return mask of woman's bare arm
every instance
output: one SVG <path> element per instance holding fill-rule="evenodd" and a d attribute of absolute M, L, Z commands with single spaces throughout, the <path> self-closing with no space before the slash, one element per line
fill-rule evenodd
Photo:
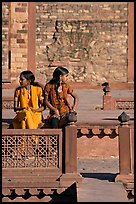
<path fill-rule="evenodd" d="M 70 95 L 73 97 L 74 101 L 73 102 L 72 111 L 76 111 L 79 100 L 79 99 L 76 93 L 72 92 Z"/>
<path fill-rule="evenodd" d="M 48 100 L 46 95 L 45 98 L 45 104 L 50 110 L 54 111 L 54 113 L 58 118 L 60 116 L 59 111 L 58 109 L 51 105 L 51 104 Z"/>

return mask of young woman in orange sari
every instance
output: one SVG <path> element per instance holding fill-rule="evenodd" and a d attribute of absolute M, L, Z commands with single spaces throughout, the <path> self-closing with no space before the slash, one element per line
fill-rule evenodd
<path fill-rule="evenodd" d="M 33 73 L 30 71 L 29 70 L 21 72 L 19 82 L 20 82 L 20 86 L 16 88 L 14 95 L 14 110 L 16 113 L 16 115 L 14 119 L 13 120 L 13 125 L 14 129 L 37 129 L 38 127 L 42 122 L 42 112 L 45 108 L 44 107 L 44 99 L 43 90 L 39 83 L 35 82 L 35 77 Z"/>
<path fill-rule="evenodd" d="M 78 103 L 78 98 L 76 94 L 73 90 L 71 86 L 67 83 L 67 79 L 69 72 L 66 68 L 62 67 L 58 67 L 54 70 L 53 74 L 53 78 L 46 84 L 44 89 L 45 99 L 45 104 L 49 109 L 50 111 L 47 119 L 51 126 L 51 128 L 59 128 L 59 125 L 67 113 L 76 111 L 76 110 Z M 73 99 L 73 101 L 68 99 L 70 95 Z"/>

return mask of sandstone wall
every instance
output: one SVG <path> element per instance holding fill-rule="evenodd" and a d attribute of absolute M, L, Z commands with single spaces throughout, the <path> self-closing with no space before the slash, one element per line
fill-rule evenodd
<path fill-rule="evenodd" d="M 76 82 L 89 82 L 97 84 L 107 81 L 111 81 L 126 82 L 127 80 L 127 8 L 127 3 L 108 2 L 104 3 L 96 2 L 83 3 L 79 2 L 75 3 L 67 2 L 52 3 L 38 2 L 36 8 L 36 56 L 37 76 L 45 80 L 45 81 L 49 79 L 53 69 L 57 66 L 60 65 L 67 67 L 71 71 L 71 76 L 70 80 Z"/>
<path fill-rule="evenodd" d="M 66 67 L 71 71 L 70 80 L 73 82 L 87 82 L 96 84 L 100 84 L 105 81 L 114 82 L 127 82 L 127 67 L 128 59 L 127 55 L 128 43 L 128 2 L 48 2 L 35 2 L 36 10 L 36 26 L 35 41 L 36 51 L 35 55 L 36 61 L 36 79 L 44 83 L 50 79 L 53 71 L 56 66 L 61 65 Z M 18 74 L 22 71 L 27 69 L 28 63 L 28 2 L 2 2 L 2 46 L 3 50 L 2 57 L 2 79 L 10 78 L 10 82 L 16 82 Z M 9 49 L 11 52 L 11 60 L 9 53 Z"/>

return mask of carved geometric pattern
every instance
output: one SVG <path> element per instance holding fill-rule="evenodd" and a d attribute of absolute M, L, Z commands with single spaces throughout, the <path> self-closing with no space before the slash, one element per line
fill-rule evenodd
<path fill-rule="evenodd" d="M 134 101 L 116 101 L 116 109 L 134 109 Z"/>
<path fill-rule="evenodd" d="M 41 203 L 42 201 L 40 200 L 44 199 L 43 203 L 44 202 L 49 202 L 49 200 L 52 200 L 53 195 L 54 197 L 54 198 L 62 193 L 68 188 L 66 187 L 60 187 L 58 188 L 54 187 L 50 187 L 52 188 L 46 187 L 48 188 L 39 188 L 41 189 L 35 188 L 31 188 L 27 189 L 21 188 L 11 189 L 13 188 L 9 189 L 2 189 L 2 196 L 5 196 L 9 201 L 10 203 L 12 199 L 15 203 L 19 196 L 20 202 L 25 202 L 25 201 L 29 202 L 29 198 L 30 200 L 33 195 L 33 200 L 35 197 L 35 202 L 39 200 L 37 199 L 38 197 Z"/>
<path fill-rule="evenodd" d="M 6 101 L 8 100 L 2 100 L 2 109 L 13 109 L 14 107 L 14 101 L 12 100 Z"/>
<path fill-rule="evenodd" d="M 25 136 L 17 135 L 14 135 L 10 136 L 3 136 L 2 139 L 2 167 L 5 168 L 14 168 L 19 167 L 17 168 L 37 167 L 47 167 L 45 168 L 52 167 L 59 167 L 59 161 L 58 163 L 59 154 L 58 150 L 59 144 L 59 135 L 48 136 L 42 135 L 38 136 L 32 135 L 23 135 Z"/>
<path fill-rule="evenodd" d="M 77 129 L 77 138 L 79 138 L 83 136 L 85 136 L 89 138 L 91 138 L 95 136 L 96 136 L 101 139 L 102 138 L 106 136 L 110 137 L 111 138 L 116 138 L 114 137 L 118 136 L 118 129 L 115 125 L 114 127 L 112 126 L 107 127 L 97 126 L 99 127 L 95 126 L 97 127 L 92 126 L 91 128 L 91 126 L 85 127 L 87 128 L 80 126 L 82 127 L 78 126 Z"/>

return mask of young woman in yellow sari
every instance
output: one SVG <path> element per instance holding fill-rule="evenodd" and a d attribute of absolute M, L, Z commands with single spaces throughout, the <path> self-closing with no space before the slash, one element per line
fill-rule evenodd
<path fill-rule="evenodd" d="M 46 121 L 48 121 L 51 126 L 51 128 L 59 128 L 61 122 L 66 115 L 66 114 L 71 112 L 75 112 L 76 109 L 78 104 L 78 98 L 76 94 L 75 92 L 74 94 L 73 88 L 67 83 L 67 79 L 69 72 L 66 68 L 60 66 L 56 68 L 53 73 L 53 78 L 46 84 L 44 89 L 45 99 L 45 104 L 49 109 L 50 111 Z M 68 99 L 70 98 L 67 96 L 71 96 L 73 99 L 73 101 Z"/>
<path fill-rule="evenodd" d="M 13 125 L 14 129 L 37 129 L 38 127 L 42 122 L 42 112 L 45 108 L 44 107 L 44 100 L 43 89 L 41 85 L 39 83 L 35 82 L 35 77 L 33 73 L 30 71 L 29 70 L 21 72 L 19 82 L 20 82 L 20 86 L 16 88 L 14 95 L 14 110 L 16 113 L 16 115 L 14 119 L 13 120 Z"/>

